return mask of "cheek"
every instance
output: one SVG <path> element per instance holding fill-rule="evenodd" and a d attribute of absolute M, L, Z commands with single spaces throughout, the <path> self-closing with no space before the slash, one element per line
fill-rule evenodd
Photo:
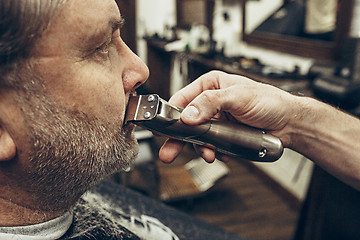
<path fill-rule="evenodd" d="M 113 119 L 118 121 L 120 120 L 122 121 L 125 113 L 126 105 L 126 98 L 122 84 L 123 83 L 119 80 L 114 84 L 99 86 L 98 96 L 96 96 L 92 103 L 94 108 L 98 112 L 106 114 L 106 118 L 109 120 Z M 102 81 L 105 79 L 101 79 Z"/>
<path fill-rule="evenodd" d="M 108 121 L 112 122 L 117 121 L 122 121 L 124 116 L 126 100 L 124 89 L 121 77 L 121 73 L 119 69 L 110 70 L 102 65 L 83 62 L 79 62 L 74 64 L 59 64 L 55 62 L 48 62 L 47 67 L 42 69 L 53 69 L 50 72 L 42 71 L 48 93 L 53 96 L 56 102 L 68 109 L 78 111 L 84 112 L 88 115 Z M 53 66 L 52 68 L 48 67 Z"/>
<path fill-rule="evenodd" d="M 74 81 L 77 88 L 74 93 L 82 97 L 73 101 L 80 103 L 78 108 L 82 107 L 86 111 L 85 109 L 90 108 L 88 111 L 92 111 L 98 118 L 107 118 L 104 120 L 112 121 L 116 120 L 117 121 L 122 120 L 125 110 L 126 97 L 125 96 L 124 89 L 120 73 L 107 71 L 99 67 L 90 69 L 86 68 L 81 71 L 77 71 L 74 78 L 78 81 Z"/>

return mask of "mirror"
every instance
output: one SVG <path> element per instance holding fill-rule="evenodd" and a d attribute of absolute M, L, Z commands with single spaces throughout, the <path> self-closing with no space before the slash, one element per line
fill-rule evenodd
<path fill-rule="evenodd" d="M 243 29 L 242 36 L 243 40 L 249 44 L 267 48 L 274 50 L 317 59 L 332 60 L 336 60 L 340 58 L 343 45 L 348 35 L 352 16 L 352 9 L 354 4 L 354 0 L 274 0 L 260 0 L 254 1 L 246 0 L 242 0 L 243 17 L 242 22 Z M 251 16 L 257 15 L 256 5 L 264 4 L 269 1 L 268 5 L 273 9 L 268 16 L 260 16 L 261 21 L 257 23 L 251 20 Z"/>

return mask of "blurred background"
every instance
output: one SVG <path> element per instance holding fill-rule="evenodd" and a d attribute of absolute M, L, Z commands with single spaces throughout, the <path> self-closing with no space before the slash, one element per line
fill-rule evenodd
<path fill-rule="evenodd" d="M 360 23 L 360 0 L 127 0 L 116 0 L 126 23 L 122 30 L 122 37 L 132 50 L 140 56 L 150 69 L 150 77 L 146 84 L 139 89 L 139 93 L 156 93 L 166 100 L 175 92 L 201 75 L 214 69 L 246 76 L 260 82 L 268 83 L 295 94 L 314 97 L 333 105 L 356 116 L 360 115 L 360 57 L 359 53 Z M 207 164 L 199 160 L 191 145 L 187 145 L 184 151 L 172 165 L 161 164 L 157 156 L 158 150 L 165 139 L 140 128 L 136 131 L 140 146 L 140 154 L 133 169 L 115 176 L 119 182 L 144 194 L 162 201 L 189 214 L 229 231 L 254 240 L 323 239 L 360 239 L 360 193 L 324 172 L 303 156 L 287 149 L 281 159 L 273 163 L 260 163 L 243 160 L 233 160 L 226 164 L 219 162 Z"/>

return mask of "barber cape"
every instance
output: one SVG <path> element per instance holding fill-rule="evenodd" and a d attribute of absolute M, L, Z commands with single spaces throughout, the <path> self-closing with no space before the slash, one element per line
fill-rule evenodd
<path fill-rule="evenodd" d="M 149 216 L 138 213 L 135 209 L 125 209 L 113 204 L 111 200 L 97 193 L 90 192 L 83 196 L 74 209 L 74 216 L 73 223 L 68 231 L 61 239 L 112 239 L 128 239 L 171 240 L 179 240 L 179 238 L 167 227 L 157 219 Z"/>
<path fill-rule="evenodd" d="M 149 198 L 137 192 L 135 192 L 119 184 L 112 182 L 103 182 L 83 196 L 70 212 L 56 219 L 44 223 L 31 226 L 8 228 L 0 228 L 0 240 L 34 240 L 53 239 L 70 240 L 74 239 L 81 240 L 109 239 L 110 240 L 142 239 L 147 240 L 176 240 L 180 239 L 193 240 L 245 240 L 235 234 L 229 233 L 214 226 L 201 221 L 168 206 L 154 199 Z"/>
<path fill-rule="evenodd" d="M 81 201 L 74 207 L 74 221 L 68 232 L 60 239 L 141 239 L 150 240 L 154 239 L 159 240 L 168 239 L 175 240 L 179 239 L 184 240 L 245 240 L 239 236 L 225 231 L 215 226 L 204 222 L 166 205 L 156 200 L 134 191 L 114 182 L 103 182 L 97 186 L 91 191 L 82 197 Z"/>

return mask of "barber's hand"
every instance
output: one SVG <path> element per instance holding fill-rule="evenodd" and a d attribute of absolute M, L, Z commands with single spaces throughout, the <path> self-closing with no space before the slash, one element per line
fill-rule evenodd
<path fill-rule="evenodd" d="M 265 129 L 270 133 L 280 138 L 285 147 L 290 144 L 290 138 L 288 133 L 287 126 L 292 117 L 296 115 L 296 97 L 275 87 L 253 81 L 247 78 L 236 75 L 232 75 L 217 71 L 213 71 L 202 76 L 178 92 L 170 99 L 170 103 L 185 108 L 181 115 L 182 121 L 187 124 L 195 125 L 214 118 L 228 119 L 230 121 L 237 121 L 258 128 Z M 182 150 L 184 143 L 174 140 L 168 140 L 160 150 L 159 157 L 163 162 L 172 162 Z M 197 151 L 206 161 L 212 162 L 216 156 L 227 162 L 228 157 L 221 155 L 217 155 L 213 150 L 202 147 L 196 147 Z"/>

